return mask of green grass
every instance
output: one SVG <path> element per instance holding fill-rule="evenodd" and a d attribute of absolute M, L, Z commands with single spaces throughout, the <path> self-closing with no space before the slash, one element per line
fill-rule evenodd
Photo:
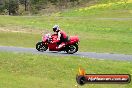
<path fill-rule="evenodd" d="M 62 29 L 66 31 L 68 35 L 78 35 L 80 39 L 79 48 L 80 51 L 98 52 L 119 53 L 128 54 L 132 54 L 132 24 L 131 26 L 132 20 L 127 18 L 132 18 L 132 3 L 119 3 L 115 2 L 111 3 L 111 1 L 117 1 L 115 0 L 99 0 L 103 4 L 96 5 L 92 7 L 87 7 L 79 9 L 66 12 L 60 12 L 55 14 L 51 17 L 45 16 L 0 16 L 0 45 L 7 46 L 34 47 L 37 42 L 41 40 L 41 31 L 47 32 L 47 30 L 52 31 L 52 26 L 57 23 Z M 132 62 L 126 61 L 100 60 L 90 58 L 76 57 L 67 56 L 67 57 L 62 56 L 58 56 L 36 55 L 32 54 L 18 53 L 0 52 L 0 88 L 58 88 L 75 88 L 76 82 L 75 77 L 78 72 L 79 65 L 84 68 L 89 75 L 94 73 L 99 74 L 132 74 Z M 132 83 L 128 84 L 91 84 L 82 86 L 81 88 L 121 88 L 132 88 Z M 21 31 L 24 29 L 24 31 L 29 33 L 17 33 L 9 32 L 14 30 Z M 9 31 L 4 33 L 1 29 L 8 29 Z M 111 19 L 99 19 L 101 18 L 113 18 Z M 56 17 L 60 15 L 62 17 Z M 118 19 L 112 19 L 114 18 L 120 18 Z"/>
<path fill-rule="evenodd" d="M 8 16 L 0 16 L 1 21 L 0 22 L 1 28 L 3 28 L 3 30 L 6 26 L 6 29 L 12 30 L 12 29 L 20 31 L 25 28 L 25 31 L 27 31 L 31 32 L 29 33 L 20 33 L 4 32 L 0 32 L 0 45 L 16 46 L 27 47 L 35 47 L 36 42 L 41 40 L 41 31 L 42 31 L 46 32 L 48 30 L 52 32 L 52 26 L 55 24 L 59 24 L 62 29 L 66 31 L 68 35 L 78 35 L 80 39 L 80 43 L 79 48 L 80 51 L 99 52 L 119 53 L 130 54 L 132 54 L 132 45 L 132 24 L 131 26 L 132 20 L 115 20 L 101 19 L 91 18 L 85 17 L 87 18 L 77 17 L 79 18 L 70 17 L 66 18 L 62 17 L 42 17 L 44 16 L 36 17 L 22 17 L 16 16 L 12 17 Z M 36 30 L 38 32 L 33 32 Z M 31 31 L 28 30 L 33 30 Z"/>
<path fill-rule="evenodd" d="M 24 33 L 14 33 L 4 32 L 0 32 L 0 42 L 1 40 L 0 45 L 11 46 L 27 47 L 35 47 L 36 43 L 39 41 L 41 41 L 41 35 L 37 34 L 28 33 L 30 34 Z"/>
<path fill-rule="evenodd" d="M 78 35 L 80 39 L 79 50 L 81 51 L 98 52 L 119 53 L 128 54 L 132 54 L 132 24 L 131 26 L 132 20 L 128 18 L 132 18 L 132 4 L 129 0 L 125 3 L 120 1 L 111 3 L 111 1 L 115 1 L 116 0 L 112 0 L 107 2 L 106 1 L 107 0 L 102 0 L 100 1 L 104 4 L 99 4 L 89 7 L 81 8 L 82 9 L 73 10 L 66 12 L 58 13 L 59 15 L 64 17 L 52 16 L 0 16 L 0 29 L 4 29 L 5 28 L 11 30 L 15 30 L 19 31 L 23 30 L 31 33 L 22 33 L 2 32 L 0 30 L 0 45 L 16 46 L 29 47 L 35 47 L 36 42 L 41 40 L 41 31 L 47 32 L 48 29 L 48 31 L 52 31 L 52 26 L 56 24 L 60 25 L 61 29 L 67 32 L 68 35 Z"/>
<path fill-rule="evenodd" d="M 121 74 L 132 74 L 132 69 L 131 71 L 132 66 L 132 62 L 124 61 L 120 61 L 102 60 L 90 59 L 86 58 L 76 57 L 72 57 L 68 56 L 66 57 L 61 56 L 57 57 L 55 56 L 39 55 L 16 53 L 0 52 L 0 87 L 3 88 L 48 88 L 46 87 L 53 88 L 76 88 L 75 85 L 77 84 L 75 78 L 78 71 L 79 66 L 82 66 L 86 71 L 89 74 L 95 73 L 96 74 Z M 82 88 L 88 88 L 86 87 L 93 88 L 114 88 L 118 87 L 123 88 L 131 88 L 132 86 L 131 82 L 130 84 L 91 84 L 82 86 Z"/>
<path fill-rule="evenodd" d="M 118 1 L 114 2 L 110 2 L 99 4 L 94 5 L 89 7 L 85 7 L 77 9 L 70 10 L 62 12 L 56 13 L 56 15 L 67 17 L 67 16 L 70 17 L 74 17 L 72 16 L 77 17 L 81 17 L 79 16 L 84 17 L 88 17 L 86 16 L 95 17 L 131 17 L 132 15 L 132 1 L 128 0 L 127 2 L 117 0 L 119 1 L 117 2 Z"/>

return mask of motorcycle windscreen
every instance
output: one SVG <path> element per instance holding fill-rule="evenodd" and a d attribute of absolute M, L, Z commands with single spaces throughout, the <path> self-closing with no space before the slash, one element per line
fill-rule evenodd
<path fill-rule="evenodd" d="M 45 36 L 43 36 L 42 39 L 43 43 L 44 41 L 45 43 L 48 38 Z"/>

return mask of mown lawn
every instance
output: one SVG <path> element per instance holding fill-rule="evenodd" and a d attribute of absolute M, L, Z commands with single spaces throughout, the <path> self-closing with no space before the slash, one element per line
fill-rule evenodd
<path fill-rule="evenodd" d="M 96 73 L 103 74 L 111 74 L 109 73 L 118 74 L 132 74 L 132 69 L 131 71 L 132 66 L 132 62 L 126 61 L 120 61 L 104 60 L 100 60 L 77 57 L 71 57 L 69 56 L 65 57 L 61 56 L 57 57 L 58 56 L 37 55 L 31 54 L 18 53 L 0 52 L 0 87 L 3 88 L 47 88 L 78 88 L 74 85 L 77 85 L 75 78 L 77 73 L 78 73 L 78 69 L 80 66 L 84 68 L 88 74 L 92 74 L 93 73 L 98 74 Z M 81 88 L 118 88 L 116 87 L 125 88 L 131 88 L 132 86 L 131 82 L 130 84 L 91 84 L 82 86 Z"/>
<path fill-rule="evenodd" d="M 36 43 L 40 40 L 41 40 L 41 35 L 37 34 L 27 33 L 16 33 L 4 32 L 0 32 L 0 42 L 1 40 L 0 45 L 7 46 L 11 46 L 26 47 L 35 47 Z"/>
<path fill-rule="evenodd" d="M 20 31 L 24 29 L 25 32 L 28 31 L 28 33 L 22 33 L 2 32 L 1 30 L 0 35 L 0 45 L 16 46 L 27 47 L 35 47 L 35 44 L 36 42 L 41 40 L 41 31 L 45 32 L 46 33 L 48 31 L 53 33 L 52 30 L 52 26 L 55 24 L 59 24 L 62 29 L 66 31 L 68 35 L 78 35 L 80 39 L 80 46 L 79 44 L 80 50 L 79 48 L 80 51 L 99 52 L 117 53 L 132 54 L 132 29 L 132 24 L 131 26 L 132 20 L 127 19 L 125 20 L 100 19 L 85 17 L 84 18 L 80 17 L 51 17 L 37 16 L 39 17 L 29 16 L 24 17 L 18 16 L 0 16 L 0 29 L 4 29 L 5 28 L 9 30 L 15 30 Z"/>
<path fill-rule="evenodd" d="M 47 33 L 48 32 L 52 32 L 52 26 L 56 24 L 60 25 L 61 29 L 67 32 L 68 35 L 78 35 L 80 39 L 79 49 L 80 51 L 95 52 L 102 52 L 115 53 L 132 54 L 132 24 L 131 26 L 132 20 L 132 4 L 131 0 L 129 0 L 125 3 L 124 1 L 112 2 L 113 0 L 103 4 L 98 4 L 93 6 L 87 7 L 82 8 L 74 10 L 71 10 L 67 12 L 60 12 L 53 15 L 55 16 L 0 16 L 0 39 L 0 45 L 17 46 L 26 47 L 35 47 L 36 42 L 41 40 L 41 32 Z M 9 32 L 13 30 L 22 31 L 27 32 L 29 33 L 15 33 Z M 5 32 L 1 31 L 6 29 L 7 30 L 8 28 L 8 32 Z M 102 0 L 101 2 L 106 2 L 106 0 Z"/>
<path fill-rule="evenodd" d="M 73 10 L 67 12 L 57 13 L 52 16 L 0 16 L 0 45 L 2 46 L 35 47 L 36 42 L 41 41 L 41 35 L 42 31 L 45 33 L 52 31 L 52 26 L 57 23 L 62 29 L 66 31 L 68 35 L 78 35 L 80 39 L 79 48 L 80 51 L 93 52 L 102 52 L 115 53 L 132 54 L 132 22 L 131 18 L 132 14 L 131 8 L 132 4 L 130 3 L 125 4 L 119 3 L 109 3 L 108 0 L 100 0 L 101 2 L 104 1 L 103 3 L 107 1 L 107 4 L 95 5 L 95 7 L 89 10 L 89 7 Z M 132 88 L 132 83 L 128 84 L 91 84 L 77 87 L 76 79 L 75 78 L 77 73 L 80 66 L 84 68 L 88 74 L 128 74 L 132 74 L 132 61 L 125 61 L 103 60 L 104 59 L 99 60 L 91 58 L 76 57 L 66 56 L 68 57 L 60 56 L 55 56 L 39 55 L 23 53 L 18 53 L 0 52 L 0 88 L 81 88 Z M 107 19 L 101 19 L 105 17 Z M 110 0 L 113 1 L 115 0 Z"/>

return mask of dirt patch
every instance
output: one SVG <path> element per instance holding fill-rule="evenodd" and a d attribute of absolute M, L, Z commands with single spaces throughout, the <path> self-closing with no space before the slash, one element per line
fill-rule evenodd
<path fill-rule="evenodd" d="M 12 28 L 6 27 L 0 27 L 0 32 L 7 32 L 20 33 L 26 33 L 39 34 L 43 34 L 50 33 L 52 32 L 47 29 L 42 30 L 40 29 L 32 29 L 28 28 L 16 27 L 10 27 Z"/>

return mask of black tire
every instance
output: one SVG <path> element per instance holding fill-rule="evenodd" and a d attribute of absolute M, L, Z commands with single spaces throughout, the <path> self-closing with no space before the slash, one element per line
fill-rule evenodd
<path fill-rule="evenodd" d="M 42 43 L 44 42 L 39 42 L 36 44 L 36 48 L 37 50 L 42 52 L 47 50 L 48 48 L 48 46 L 44 44 Z"/>
<path fill-rule="evenodd" d="M 73 45 L 69 45 L 66 51 L 68 54 L 72 54 L 77 52 L 78 50 L 78 44 L 77 43 Z"/>

